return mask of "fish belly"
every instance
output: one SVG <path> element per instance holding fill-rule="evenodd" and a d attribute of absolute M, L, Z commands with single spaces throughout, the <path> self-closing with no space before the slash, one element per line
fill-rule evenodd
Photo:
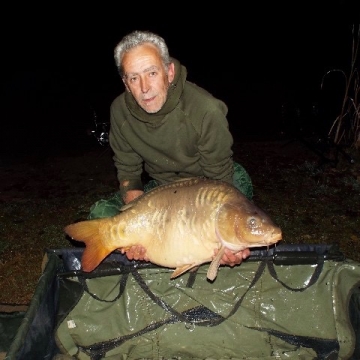
<path fill-rule="evenodd" d="M 209 207 L 205 210 L 195 206 L 176 204 L 170 207 L 158 206 L 152 202 L 149 202 L 146 208 L 142 207 L 138 212 L 134 211 L 123 214 L 122 220 L 126 225 L 121 232 L 121 237 L 126 240 L 126 246 L 141 245 L 146 248 L 146 254 L 150 261 L 156 264 L 172 268 L 188 264 L 200 264 L 211 260 L 216 249 L 219 249 L 220 243 L 216 235 L 215 224 L 215 214 L 216 210 Z M 119 240 L 119 245 L 124 244 L 124 241 Z"/>

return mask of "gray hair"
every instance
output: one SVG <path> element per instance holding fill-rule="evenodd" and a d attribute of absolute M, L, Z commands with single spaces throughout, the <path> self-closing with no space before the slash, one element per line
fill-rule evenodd
<path fill-rule="evenodd" d="M 147 31 L 142 31 L 136 30 L 123 37 L 121 41 L 117 45 L 114 50 L 114 54 L 115 62 L 119 72 L 120 76 L 123 77 L 124 73 L 122 65 L 122 61 L 125 54 L 132 49 L 136 47 L 145 43 L 150 43 L 155 45 L 159 51 L 162 61 L 167 71 L 170 62 L 170 58 L 168 48 L 164 39 L 158 35 L 154 33 Z"/>

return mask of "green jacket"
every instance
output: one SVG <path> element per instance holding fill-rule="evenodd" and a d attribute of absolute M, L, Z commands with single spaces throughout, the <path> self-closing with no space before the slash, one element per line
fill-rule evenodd
<path fill-rule="evenodd" d="M 120 184 L 120 192 L 122 197 L 126 191 L 134 189 L 143 189 L 142 178 L 143 169 L 160 184 L 164 184 L 182 178 L 197 176 L 227 181 L 232 184 L 233 171 L 232 149 L 233 139 L 229 129 L 227 118 L 227 107 L 224 102 L 212 96 L 209 92 L 186 80 L 188 70 L 173 58 L 175 65 L 175 78 L 169 89 L 168 97 L 162 109 L 154 114 L 148 114 L 138 105 L 130 93 L 124 92 L 114 100 L 111 106 L 109 141 L 114 154 L 113 158 Z M 121 185 L 124 180 L 129 180 L 129 185 L 125 187 Z"/>

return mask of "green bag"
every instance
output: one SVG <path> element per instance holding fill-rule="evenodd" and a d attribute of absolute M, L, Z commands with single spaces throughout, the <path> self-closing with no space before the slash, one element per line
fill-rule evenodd
<path fill-rule="evenodd" d="M 234 268 L 220 267 L 217 278 L 212 283 L 206 280 L 207 264 L 203 265 L 195 272 L 185 274 L 170 281 L 171 270 L 140 262 L 130 262 L 124 265 L 116 259 L 110 267 L 103 263 L 94 273 L 71 272 L 58 275 L 59 287 L 59 308 L 55 339 L 57 345 L 66 358 L 79 359 L 355 359 L 354 354 L 359 354 L 359 307 L 360 263 L 335 256 L 334 260 L 327 260 L 331 257 L 312 251 L 271 252 L 268 257 L 252 255 L 252 259 Z"/>

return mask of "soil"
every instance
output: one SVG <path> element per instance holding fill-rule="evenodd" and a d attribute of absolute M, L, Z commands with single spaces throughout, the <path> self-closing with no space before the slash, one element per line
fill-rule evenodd
<path fill-rule="evenodd" d="M 0 233 L 0 305 L 29 305 L 42 272 L 42 263 L 45 249 L 77 246 L 76 242 L 70 242 L 63 232 L 64 226 L 87 217 L 91 205 L 99 199 L 109 197 L 118 187 L 110 149 L 93 143 L 77 149 L 59 151 L 51 154 L 42 151 L 36 154 L 2 158 L 0 165 L 0 210 L 1 222 Z M 283 231 L 283 242 L 291 244 L 335 244 L 347 258 L 360 261 L 360 159 L 359 150 L 338 148 L 320 142 L 315 138 L 280 138 L 272 140 L 256 140 L 236 141 L 234 148 L 234 158 L 246 168 L 251 176 L 254 188 L 254 202 L 267 212 Z"/>

